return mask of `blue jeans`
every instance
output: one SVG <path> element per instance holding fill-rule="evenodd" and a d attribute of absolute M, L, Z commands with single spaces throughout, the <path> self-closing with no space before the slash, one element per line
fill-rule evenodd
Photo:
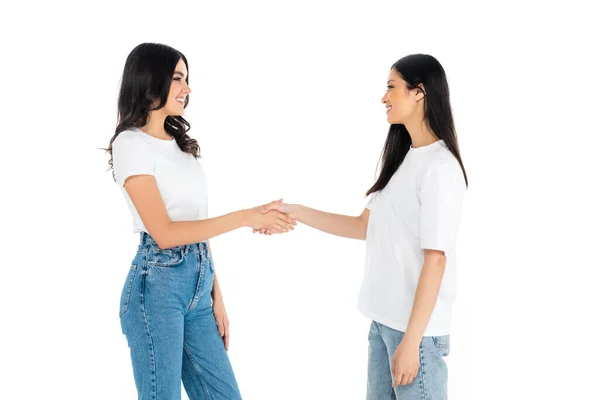
<path fill-rule="evenodd" d="M 123 288 L 120 303 L 120 321 L 130 349 L 134 376 L 139 399 L 166 400 L 179 400 L 181 396 L 181 385 L 182 381 L 190 400 L 241 399 L 236 380 L 213 314 L 211 293 L 214 279 L 213 262 L 205 242 L 161 250 L 147 232 L 141 232 L 140 243 Z"/>
<path fill-rule="evenodd" d="M 391 361 L 395 351 L 402 340 L 404 333 L 390 328 L 374 321 L 371 325 L 369 336 L 368 369 L 367 400 L 447 400 L 447 367 L 443 358 L 449 354 L 449 336 L 424 336 L 420 345 L 420 365 L 418 374 L 411 384 L 403 386 L 392 387 Z"/>

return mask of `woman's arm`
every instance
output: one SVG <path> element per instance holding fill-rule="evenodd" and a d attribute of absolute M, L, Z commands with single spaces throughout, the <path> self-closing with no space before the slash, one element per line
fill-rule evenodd
<path fill-rule="evenodd" d="M 223 339 L 226 351 L 228 351 L 229 341 L 229 321 L 227 313 L 225 307 L 219 283 L 217 278 L 217 274 L 215 269 L 214 275 L 214 279 L 213 288 L 211 293 L 213 300 L 213 311 L 216 322 L 218 327 L 219 333 Z M 214 259 L 211 247 L 209 241 L 207 241 L 208 246 L 211 257 L 214 263 Z"/>
<path fill-rule="evenodd" d="M 365 208 L 360 216 L 349 216 L 324 212 L 300 205 L 283 203 L 273 208 L 276 209 L 294 219 L 314 228 L 333 235 L 349 238 L 364 240 L 366 239 L 366 233 L 370 212 L 369 208 Z"/>
<path fill-rule="evenodd" d="M 445 252 L 426 249 L 424 262 L 417 287 L 411 314 L 405 334 L 401 342 L 395 351 L 392 361 L 393 386 L 410 384 L 417 375 L 420 364 L 419 350 L 421 342 L 436 303 L 445 269 L 446 263 Z"/>
<path fill-rule="evenodd" d="M 191 221 L 171 221 L 159 191 L 155 178 L 150 175 L 135 175 L 130 177 L 125 181 L 124 186 L 146 228 L 159 247 L 163 249 L 175 246 L 201 242 L 244 226 L 248 226 L 256 229 L 267 228 L 279 233 L 286 232 L 293 229 L 294 220 L 278 211 L 263 212 L 266 208 L 274 208 L 278 202 L 271 203 L 267 205 L 250 209 L 238 211 L 210 219 Z"/>
<path fill-rule="evenodd" d="M 403 340 L 412 343 L 418 347 L 420 343 L 428 324 L 437 300 L 446 264 L 446 258 L 444 252 L 435 250 L 424 250 L 425 258 L 421 274 L 419 279 L 414 301 L 407 329 Z"/>

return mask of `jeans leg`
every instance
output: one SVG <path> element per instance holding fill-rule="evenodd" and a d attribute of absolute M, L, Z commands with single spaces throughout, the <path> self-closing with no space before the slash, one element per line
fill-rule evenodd
<path fill-rule="evenodd" d="M 214 273 L 211 259 L 205 251 L 202 258 L 199 273 L 198 285 L 191 308 L 185 317 L 182 379 L 186 391 L 190 400 L 234 400 L 241 399 L 239 388 L 222 338 L 219 333 L 213 311 L 211 294 L 214 280 Z"/>
<path fill-rule="evenodd" d="M 393 389 L 398 399 L 415 400 L 447 400 L 447 369 L 446 364 L 443 358 L 444 354 L 443 345 L 444 340 L 439 337 L 427 336 L 423 338 L 419 347 L 419 360 L 420 364 L 417 376 L 410 385 L 399 385 Z M 398 331 L 383 325 L 379 325 L 382 336 L 388 350 L 388 356 L 391 364 L 392 358 L 398 346 L 401 342 L 404 336 L 404 332 Z M 439 341 L 439 345 L 435 344 Z"/>
<path fill-rule="evenodd" d="M 153 297 L 146 286 L 146 270 L 134 281 L 132 293 L 127 312 L 122 315 L 121 324 L 130 348 L 135 381 L 138 393 L 138 399 L 167 400 L 181 400 L 181 374 L 183 339 L 184 335 L 183 322 L 183 314 L 180 310 L 169 308 L 164 302 Z"/>
<path fill-rule="evenodd" d="M 212 308 L 212 305 L 202 309 L 193 310 L 186 318 L 184 341 L 183 363 L 182 378 L 184 386 L 190 400 L 234 400 L 241 399 L 240 393 L 232 367 L 222 338 L 219 334 Z"/>
<path fill-rule="evenodd" d="M 387 349 L 379 330 L 379 324 L 373 321 L 370 328 L 369 337 L 368 364 L 367 400 L 395 400 L 396 398 L 392 386 L 390 360 Z"/>

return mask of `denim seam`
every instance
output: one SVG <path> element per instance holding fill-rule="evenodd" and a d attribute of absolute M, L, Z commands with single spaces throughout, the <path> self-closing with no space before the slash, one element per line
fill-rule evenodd
<path fill-rule="evenodd" d="M 426 374 L 426 370 L 425 359 L 423 352 L 424 352 L 422 342 L 420 345 L 420 361 L 421 377 L 419 381 L 419 386 L 421 390 L 421 392 L 422 400 L 427 400 L 424 384 Z"/>
<path fill-rule="evenodd" d="M 202 294 L 201 291 L 201 285 L 203 284 L 205 271 L 202 264 L 203 258 L 200 254 L 199 259 L 197 265 L 198 275 L 196 287 L 194 294 L 186 312 L 186 314 L 190 312 L 197 304 Z"/>
<path fill-rule="evenodd" d="M 128 276 L 127 286 L 127 290 L 124 301 L 119 317 L 122 317 L 127 311 L 129 307 L 131 295 L 131 292 L 133 284 L 134 279 L 137 272 L 137 265 L 133 263 L 130 269 L 130 276 Z"/>
<path fill-rule="evenodd" d="M 177 252 L 179 254 L 173 254 L 173 251 L 167 250 L 160 250 L 164 253 L 170 256 L 172 256 L 177 255 L 179 259 L 177 261 L 173 262 L 158 262 L 150 260 L 147 261 L 147 265 L 153 267 L 173 268 L 179 265 L 185 261 L 185 256 L 183 253 L 183 251 Z M 152 255 L 154 256 L 154 252 Z"/>
<path fill-rule="evenodd" d="M 150 327 L 149 321 L 147 315 L 145 304 L 145 299 L 143 291 L 145 284 L 145 275 L 142 284 L 142 295 L 141 293 L 142 301 L 142 312 L 143 314 L 149 341 L 151 354 L 151 362 L 152 366 L 151 368 L 152 372 L 153 388 L 153 398 L 156 400 L 157 398 L 157 385 L 156 364 L 154 347 Z M 143 272 L 147 273 L 146 271 Z"/>
<path fill-rule="evenodd" d="M 205 381 L 197 364 L 194 360 L 188 347 L 184 342 L 184 352 L 185 352 L 197 375 L 199 379 L 205 394 L 207 400 L 210 400 L 210 395 Z"/>

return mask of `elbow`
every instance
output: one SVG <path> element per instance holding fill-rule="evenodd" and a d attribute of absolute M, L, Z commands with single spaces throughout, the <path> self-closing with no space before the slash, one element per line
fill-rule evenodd
<path fill-rule="evenodd" d="M 168 248 L 172 247 L 172 246 L 162 239 L 161 240 L 155 239 L 155 241 L 158 247 L 162 250 L 168 249 Z"/>
<path fill-rule="evenodd" d="M 150 234 L 157 246 L 162 250 L 164 250 L 174 246 L 174 245 L 170 239 L 168 239 L 172 236 L 168 234 L 168 230 L 164 227 L 163 229 L 153 230 Z"/>

